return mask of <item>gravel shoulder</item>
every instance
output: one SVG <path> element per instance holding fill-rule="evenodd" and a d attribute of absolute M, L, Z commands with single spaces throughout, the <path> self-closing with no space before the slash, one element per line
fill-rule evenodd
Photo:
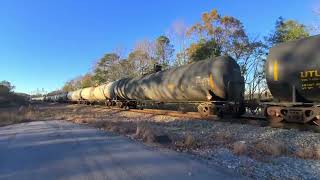
<path fill-rule="evenodd" d="M 168 150 L 164 150 L 147 147 L 142 144 L 126 138 L 92 128 L 64 121 L 39 121 L 7 126 L 0 128 L 0 179 L 214 179 L 245 179 L 240 175 L 226 169 L 216 166 L 209 165 L 203 162 L 185 154 L 181 154 Z"/>

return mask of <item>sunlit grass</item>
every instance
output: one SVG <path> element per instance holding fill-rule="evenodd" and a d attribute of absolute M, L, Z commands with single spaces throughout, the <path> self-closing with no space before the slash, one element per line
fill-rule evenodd
<path fill-rule="evenodd" d="M 39 114 L 37 109 L 35 108 L 30 106 L 28 107 L 21 106 L 20 108 L 1 108 L 0 111 L 0 126 L 4 126 L 13 124 L 26 122 L 39 120 Z"/>

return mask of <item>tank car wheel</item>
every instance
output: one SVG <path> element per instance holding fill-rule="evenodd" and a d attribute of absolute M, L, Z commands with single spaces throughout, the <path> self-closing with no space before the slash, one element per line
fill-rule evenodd
<path fill-rule="evenodd" d="M 252 110 L 250 107 L 250 112 L 253 116 L 254 115 L 258 114 L 258 110 L 260 109 L 256 108 L 252 108 Z"/>
<path fill-rule="evenodd" d="M 136 107 L 140 110 L 144 110 L 144 106 L 143 105 L 139 105 Z"/>
<path fill-rule="evenodd" d="M 223 119 L 224 117 L 224 112 L 223 114 L 222 110 L 217 110 L 216 116 L 217 114 L 218 118 Z"/>
<path fill-rule="evenodd" d="M 108 107 L 112 106 L 112 102 L 108 102 L 110 101 L 106 102 L 106 104 Z"/>
<path fill-rule="evenodd" d="M 274 128 L 279 128 L 283 127 L 283 121 L 284 121 L 283 117 L 273 116 L 268 115 L 267 117 L 266 115 L 266 118 L 270 124 L 269 125 Z"/>
<path fill-rule="evenodd" d="M 283 117 L 278 114 L 280 114 L 279 111 L 280 107 L 270 107 L 266 106 L 264 110 L 264 114 L 267 120 L 272 124 L 276 124 L 281 123 L 284 119 Z"/>
<path fill-rule="evenodd" d="M 200 104 L 198 107 L 198 111 L 202 117 L 206 118 L 207 117 L 211 114 L 212 110 L 211 111 L 211 106 L 206 104 Z"/>
<path fill-rule="evenodd" d="M 130 110 L 130 107 L 127 105 L 126 104 L 123 108 L 123 109 L 128 110 Z"/>
<path fill-rule="evenodd" d="M 122 102 L 117 102 L 116 104 L 118 108 L 123 108 L 124 107 L 124 103 Z"/>

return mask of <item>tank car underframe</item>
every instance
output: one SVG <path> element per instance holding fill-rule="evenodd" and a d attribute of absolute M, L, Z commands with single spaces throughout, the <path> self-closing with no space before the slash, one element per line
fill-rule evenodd
<path fill-rule="evenodd" d="M 159 105 L 163 105 L 176 104 L 179 109 L 179 110 L 184 111 L 183 106 L 187 104 L 191 105 L 191 104 L 196 106 L 198 111 L 201 115 L 203 117 L 207 117 L 211 115 L 216 115 L 221 118 L 226 115 L 231 115 L 235 117 L 241 116 L 244 112 L 244 108 L 243 104 L 238 102 L 222 101 L 182 101 L 162 102 L 150 100 L 107 100 L 105 104 L 108 106 L 116 106 L 120 108 L 129 109 L 144 109 L 148 104 Z"/>
<path fill-rule="evenodd" d="M 306 103 L 268 103 L 270 104 L 265 104 L 265 117 L 272 123 L 278 123 L 284 121 L 289 122 L 300 123 L 304 123 L 313 122 L 317 125 L 320 125 L 320 104 Z"/>

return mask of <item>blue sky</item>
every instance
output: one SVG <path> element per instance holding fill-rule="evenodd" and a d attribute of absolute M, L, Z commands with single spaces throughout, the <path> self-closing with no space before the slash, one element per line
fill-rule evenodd
<path fill-rule="evenodd" d="M 280 16 L 297 20 L 304 24 L 311 25 L 317 20 L 312 10 L 316 7 L 320 7 L 320 0 L 243 0 L 239 1 L 231 0 L 175 0 L 167 0 L 157 1 L 139 0 L 133 1 L 123 0 L 18 0 L 0 0 L 0 80 L 8 80 L 16 86 L 16 91 L 29 93 L 38 88 L 44 88 L 49 91 L 62 87 L 65 82 L 76 76 L 81 75 L 91 70 L 94 63 L 105 53 L 119 49 L 125 54 L 130 51 L 134 44 L 141 39 L 153 39 L 167 31 L 175 20 L 183 20 L 190 25 L 200 20 L 201 14 L 215 8 L 223 15 L 231 15 L 241 20 L 251 36 L 264 36 L 272 30 L 276 19 Z"/>

